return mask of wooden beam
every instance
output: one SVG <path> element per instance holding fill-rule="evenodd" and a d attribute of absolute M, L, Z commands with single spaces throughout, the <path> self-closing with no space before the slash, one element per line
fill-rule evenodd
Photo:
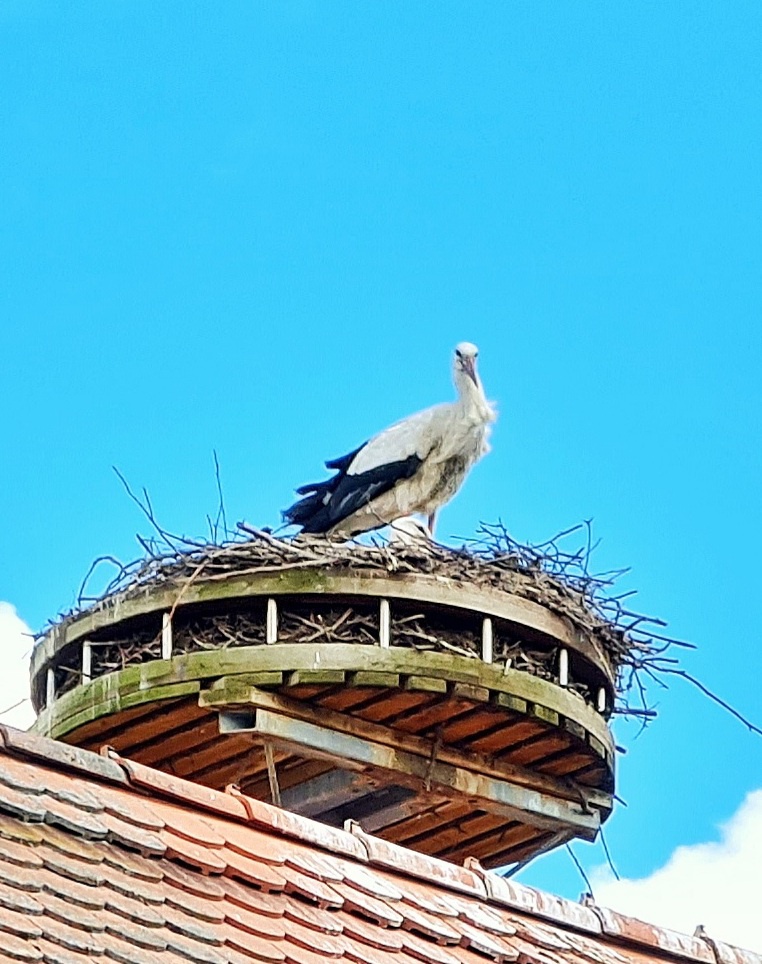
<path fill-rule="evenodd" d="M 220 715 L 227 731 L 249 732 L 258 741 L 271 740 L 288 751 L 330 760 L 341 767 L 353 764 L 386 772 L 386 778 L 422 793 L 430 785 L 435 792 L 454 797 L 466 797 L 477 807 L 513 820 L 556 831 L 565 828 L 573 828 L 577 836 L 587 840 L 594 840 L 600 826 L 600 813 L 596 811 L 585 812 L 580 805 L 463 768 L 418 756 L 377 742 L 263 709 L 252 709 L 249 721 L 244 721 L 240 712 L 228 718 L 224 709 Z"/>
<path fill-rule="evenodd" d="M 418 756 L 429 762 L 433 756 L 442 763 L 469 770 L 575 803 L 585 800 L 588 805 L 608 813 L 614 807 L 611 794 L 579 787 L 572 781 L 538 773 L 531 769 L 496 761 L 491 757 L 455 749 L 446 745 L 439 745 L 434 753 L 434 741 L 401 732 L 391 727 L 363 720 L 341 713 L 291 700 L 279 694 L 251 689 L 245 702 L 238 698 L 231 706 L 222 697 L 222 690 L 201 691 L 199 698 L 200 704 L 220 712 L 220 732 L 237 732 L 241 729 L 232 718 L 238 708 L 267 710 L 305 722 L 323 726 L 340 734 L 345 734 Z"/>

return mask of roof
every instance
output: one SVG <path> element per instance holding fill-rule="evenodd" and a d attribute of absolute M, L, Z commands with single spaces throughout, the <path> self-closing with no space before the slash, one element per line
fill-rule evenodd
<path fill-rule="evenodd" d="M 762 956 L 703 937 L 681 935 L 593 906 L 584 906 L 524 887 L 482 869 L 475 860 L 458 867 L 367 835 L 355 825 L 340 831 L 247 797 L 232 788 L 220 793 L 108 753 L 98 755 L 38 736 L 0 726 L 0 960 L 76 964 L 82 962 L 249 964 L 253 961 L 296 964 L 483 964 L 488 961 L 536 964 L 644 964 L 655 961 L 694 961 L 703 964 L 762 964 Z"/>

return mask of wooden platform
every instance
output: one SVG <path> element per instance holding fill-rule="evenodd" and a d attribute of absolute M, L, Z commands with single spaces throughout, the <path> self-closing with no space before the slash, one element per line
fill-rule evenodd
<path fill-rule="evenodd" d="M 321 575 L 322 595 L 297 596 L 296 590 L 272 598 L 273 575 L 191 588 L 194 596 L 165 610 L 168 600 L 160 591 L 91 613 L 52 633 L 35 654 L 32 671 L 39 714 L 36 731 L 94 751 L 110 744 L 122 755 L 217 789 L 236 783 L 250 795 L 337 826 L 354 819 L 367 831 L 417 850 L 458 862 L 471 854 L 490 867 L 518 862 L 573 838 L 592 840 L 611 811 L 614 786 L 614 747 L 607 723 L 613 685 L 611 668 L 592 642 L 537 604 L 491 590 L 443 584 L 443 580 Z M 246 614 L 259 644 L 173 653 L 172 628 L 228 612 Z M 288 641 L 288 630 L 306 610 L 319 630 L 336 605 L 352 607 L 363 619 L 362 643 L 332 642 L 321 636 L 309 642 Z M 531 641 L 555 675 L 547 679 L 493 660 L 493 640 L 508 633 Z M 395 644 L 395 621 L 409 611 L 432 627 L 455 627 L 442 651 Z M 148 641 L 140 662 L 93 678 L 97 646 L 120 647 L 119 639 Z M 558 654 L 565 651 L 574 673 L 567 673 Z M 451 641 L 462 639 L 479 650 L 468 652 Z M 75 674 L 74 685 L 59 687 L 66 673 Z M 590 695 L 604 693 L 602 713 Z"/>

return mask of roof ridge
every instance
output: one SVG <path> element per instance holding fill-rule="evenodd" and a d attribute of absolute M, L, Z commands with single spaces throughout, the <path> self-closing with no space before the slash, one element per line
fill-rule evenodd
<path fill-rule="evenodd" d="M 464 894 L 573 931 L 597 935 L 616 943 L 657 949 L 667 955 L 708 964 L 762 964 L 762 954 L 738 948 L 712 938 L 701 929 L 691 936 L 648 923 L 593 904 L 582 904 L 521 884 L 483 868 L 477 859 L 468 857 L 462 866 L 411 850 L 363 831 L 360 825 L 350 820 L 342 830 L 249 797 L 233 785 L 220 792 L 123 757 L 111 747 L 104 746 L 99 754 L 0 724 L 0 754 L 23 757 L 58 770 L 74 771 L 91 781 L 117 785 L 141 797 L 168 798 L 190 811 L 204 810 L 216 816 L 292 838 L 340 857 L 427 882 L 431 886 Z"/>

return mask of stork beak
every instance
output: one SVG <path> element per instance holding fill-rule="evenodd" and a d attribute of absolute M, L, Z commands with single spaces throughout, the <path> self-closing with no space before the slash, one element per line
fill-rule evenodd
<path fill-rule="evenodd" d="M 465 357 L 462 362 L 462 367 L 464 371 L 472 381 L 477 388 L 478 385 L 475 367 L 475 359 L 472 357 Z"/>

